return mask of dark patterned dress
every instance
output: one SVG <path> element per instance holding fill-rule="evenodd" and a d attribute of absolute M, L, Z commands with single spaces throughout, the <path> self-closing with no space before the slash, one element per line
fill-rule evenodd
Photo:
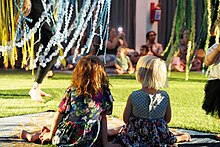
<path fill-rule="evenodd" d="M 163 146 L 168 146 L 173 144 L 177 141 L 173 134 L 169 131 L 167 124 L 167 123 L 164 118 L 167 108 L 169 105 L 169 98 L 168 94 L 164 91 L 160 91 L 154 95 L 151 96 L 141 90 L 136 91 L 132 92 L 131 97 L 132 111 L 132 115 L 129 120 L 128 124 L 123 128 L 114 142 L 118 142 L 122 143 L 122 144 L 130 147 Z"/>
<path fill-rule="evenodd" d="M 92 97 L 86 98 L 86 97 L 82 95 L 78 96 L 76 93 L 75 89 L 73 89 L 69 88 L 66 92 L 63 99 L 60 104 L 57 112 L 64 113 L 64 117 L 62 122 L 59 123 L 58 128 L 53 139 L 53 144 L 59 145 L 63 145 L 86 146 L 84 147 L 91 146 L 99 146 L 99 142 L 96 140 L 100 140 L 99 137 L 101 130 L 101 115 L 103 114 L 110 115 L 112 112 L 112 106 L 113 99 L 111 94 L 109 90 L 105 90 L 102 92 L 100 92 L 96 95 L 92 95 Z"/>

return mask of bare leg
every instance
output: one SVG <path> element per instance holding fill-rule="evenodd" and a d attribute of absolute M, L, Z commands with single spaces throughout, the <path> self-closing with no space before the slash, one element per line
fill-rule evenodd
<path fill-rule="evenodd" d="M 175 70 L 179 72 L 184 72 L 184 70 L 182 66 L 181 65 L 178 65 L 174 66 Z"/>
<path fill-rule="evenodd" d="M 41 133 L 37 132 L 39 133 L 31 133 L 24 130 L 22 130 L 20 134 L 18 136 L 19 138 L 28 140 L 30 142 L 34 142 L 40 139 L 39 137 Z"/>
<path fill-rule="evenodd" d="M 130 74 L 134 73 L 134 68 L 133 68 L 129 70 L 128 69 L 128 74 Z"/>
<path fill-rule="evenodd" d="M 124 74 L 125 72 L 123 70 L 117 69 L 115 71 L 116 74 Z"/>
<path fill-rule="evenodd" d="M 175 135 L 177 140 L 177 142 L 190 142 L 191 140 L 191 136 L 187 133 L 182 133 L 184 134 L 179 134 Z"/>
<path fill-rule="evenodd" d="M 216 137 L 217 140 L 220 140 L 220 134 L 217 134 Z"/>
<path fill-rule="evenodd" d="M 44 100 L 43 101 L 42 96 L 51 97 L 53 96 L 49 94 L 48 94 L 40 89 L 40 84 L 39 84 L 36 82 L 34 82 L 33 86 L 29 92 L 29 94 L 31 97 L 31 99 L 39 102 L 43 102 Z"/>
<path fill-rule="evenodd" d="M 119 135 L 117 134 L 121 131 L 122 127 L 123 126 L 118 126 L 120 127 L 116 127 L 112 129 L 107 130 L 107 135 L 110 136 Z"/>
<path fill-rule="evenodd" d="M 29 92 L 30 97 L 31 95 L 31 99 L 39 102 L 43 102 L 43 100 L 41 96 L 40 87 L 40 85 L 36 82 L 34 82 L 34 83 L 30 91 Z"/>

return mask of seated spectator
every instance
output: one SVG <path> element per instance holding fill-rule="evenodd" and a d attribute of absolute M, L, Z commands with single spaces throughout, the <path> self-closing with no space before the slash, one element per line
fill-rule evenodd
<path fill-rule="evenodd" d="M 133 54 L 128 54 L 129 57 L 133 65 L 134 64 L 135 65 L 138 61 L 140 57 L 147 55 L 148 55 L 149 49 L 146 45 L 142 45 L 140 49 L 140 53 L 138 55 L 138 52 L 133 52 Z"/>
<path fill-rule="evenodd" d="M 148 54 L 149 50 L 150 49 L 146 46 L 148 45 L 142 45 L 140 49 L 140 56 L 144 56 Z"/>
<path fill-rule="evenodd" d="M 149 31 L 146 35 L 146 45 L 149 49 L 148 55 L 152 55 L 156 56 L 160 58 L 162 58 L 162 54 L 163 50 L 162 44 L 158 43 L 155 41 L 156 37 L 156 33 L 153 31 Z"/>
<path fill-rule="evenodd" d="M 186 59 L 188 44 L 189 38 L 188 40 L 189 36 L 189 32 L 188 30 L 184 30 L 178 46 L 178 51 L 176 55 L 176 57 L 175 55 L 172 61 L 171 70 L 180 72 L 184 72 L 185 71 L 186 63 Z"/>
<path fill-rule="evenodd" d="M 201 71 L 201 69 L 204 57 L 205 57 L 205 53 L 203 49 L 199 49 L 196 53 L 196 57 L 195 58 L 192 62 L 192 66 L 190 70 L 193 71 Z"/>
<path fill-rule="evenodd" d="M 80 53 L 80 49 L 78 49 L 78 54 L 76 56 L 75 60 L 73 60 L 74 56 L 75 48 L 74 46 L 70 51 L 70 55 L 66 58 L 67 64 L 68 65 L 64 68 L 61 68 L 61 70 L 72 70 L 76 65 L 80 58 L 82 58 L 82 55 Z"/>
<path fill-rule="evenodd" d="M 139 59 L 136 69 L 137 71 L 136 76 L 136 80 L 141 83 L 141 88 L 132 92 L 129 96 L 125 107 L 123 115 L 123 119 L 126 125 L 120 130 L 118 135 L 113 142 L 122 144 L 123 146 L 136 147 L 148 147 L 173 146 L 175 143 L 185 141 L 191 141 L 191 136 L 187 133 L 176 136 L 171 132 L 168 127 L 168 123 L 171 121 L 172 113 L 169 96 L 167 92 L 161 89 L 167 86 L 167 70 L 165 62 L 159 58 L 154 56 L 144 56 Z M 114 134 L 114 132 L 109 132 L 109 134 Z"/>
<path fill-rule="evenodd" d="M 106 63 L 105 67 L 109 67 L 114 66 L 115 61 L 116 57 L 116 55 L 118 47 L 123 46 L 123 47 L 127 47 L 127 42 L 125 38 L 125 33 L 123 31 L 119 32 L 117 32 L 115 28 L 111 28 L 110 31 L 109 35 L 109 39 L 107 43 L 106 52 L 106 56 L 104 56 L 104 49 L 100 50 L 99 50 L 98 54 L 100 59 L 103 61 L 104 61 L 105 59 Z"/>
<path fill-rule="evenodd" d="M 184 30 L 183 33 L 182 38 L 181 36 L 180 42 L 178 48 L 178 56 L 180 57 L 181 63 L 182 61 L 185 65 L 186 63 L 186 58 L 188 46 L 189 38 L 189 30 Z"/>
<path fill-rule="evenodd" d="M 174 57 L 171 64 L 172 64 L 171 67 L 171 71 L 184 72 L 185 70 L 185 65 L 186 67 L 185 63 L 184 63 L 181 61 L 179 56 L 178 55 Z"/>
<path fill-rule="evenodd" d="M 127 51 L 125 47 L 119 47 L 117 53 L 117 55 L 115 63 L 115 69 L 116 67 L 115 73 L 118 74 L 129 74 L 134 73 L 134 69 L 132 65 L 132 63 L 130 59 L 126 54 Z"/>
<path fill-rule="evenodd" d="M 48 142 L 58 146 L 76 146 L 80 147 L 99 146 L 103 146 L 108 147 L 113 145 L 107 141 L 107 120 L 106 115 L 112 115 L 113 98 L 110 92 L 109 85 L 109 81 L 102 62 L 95 56 L 86 56 L 81 58 L 73 71 L 72 75 L 71 84 L 67 89 L 60 103 L 51 125 L 51 129 L 43 127 L 41 131 L 33 134 L 28 132 L 24 130 L 18 135 L 19 138 L 24 139 L 30 142 L 41 141 L 42 144 Z"/>
<path fill-rule="evenodd" d="M 81 49 L 85 47 L 83 46 L 85 46 L 88 39 L 86 31 L 84 31 L 83 35 L 79 43 L 80 44 L 78 50 L 77 55 L 75 55 L 75 48 L 76 50 L 77 43 L 75 43 L 71 50 L 70 49 L 69 53 L 66 58 L 67 66 L 65 68 L 61 68 L 61 70 L 72 70 L 76 65 L 80 58 L 81 60 L 82 56 L 86 55 L 85 50 L 82 54 L 81 51 Z M 74 61 L 74 56 L 75 56 L 75 60 Z"/>

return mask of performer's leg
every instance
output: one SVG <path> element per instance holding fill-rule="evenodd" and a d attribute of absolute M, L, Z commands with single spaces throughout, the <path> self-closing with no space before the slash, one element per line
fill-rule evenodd
<path fill-rule="evenodd" d="M 47 73 L 56 62 L 56 61 L 58 57 L 58 55 L 54 57 L 53 57 L 51 61 L 48 63 L 47 63 L 45 67 L 40 66 L 40 65 L 38 66 L 36 75 L 34 84 L 33 84 L 32 88 L 29 92 L 29 96 L 30 95 L 32 99 L 37 101 L 42 102 L 43 100 L 41 96 L 47 96 L 51 97 L 51 95 L 46 93 L 41 90 L 40 89 L 40 85 L 43 81 L 44 78 Z M 52 48 L 49 54 L 50 55 L 58 48 L 56 47 L 52 47 Z"/>
<path fill-rule="evenodd" d="M 44 78 L 47 73 L 56 62 L 56 61 L 58 57 L 58 56 L 54 57 L 53 57 L 51 62 L 47 63 L 46 67 L 39 66 L 37 69 L 36 77 L 35 82 L 39 83 L 40 84 L 41 84 Z"/>

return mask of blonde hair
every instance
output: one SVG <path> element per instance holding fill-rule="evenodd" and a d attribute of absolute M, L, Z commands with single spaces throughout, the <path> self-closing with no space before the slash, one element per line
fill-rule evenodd
<path fill-rule="evenodd" d="M 109 89 L 109 80 L 107 74 L 106 74 L 103 62 L 97 57 L 95 56 L 85 56 L 80 59 L 73 71 L 72 76 L 72 82 L 71 86 L 73 86 L 76 90 L 77 94 L 80 95 L 90 96 L 93 94 L 98 94 L 96 93 L 101 92 L 105 89 Z"/>
<path fill-rule="evenodd" d="M 121 47 L 118 47 L 117 51 L 123 51 L 126 56 L 127 54 L 127 48 L 125 47 L 119 46 Z"/>
<path fill-rule="evenodd" d="M 154 56 L 150 56 L 146 55 L 148 56 L 144 56 L 139 59 L 136 68 L 136 79 L 141 83 L 143 87 L 152 88 L 158 90 L 167 86 L 167 70 L 165 62 L 159 58 Z"/>

